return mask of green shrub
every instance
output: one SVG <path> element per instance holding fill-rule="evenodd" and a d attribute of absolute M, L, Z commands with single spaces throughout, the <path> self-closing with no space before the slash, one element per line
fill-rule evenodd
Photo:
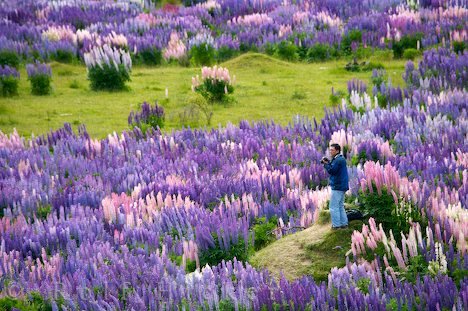
<path fill-rule="evenodd" d="M 125 89 L 125 83 L 130 80 L 130 75 L 123 65 L 118 65 L 118 69 L 112 66 L 103 65 L 103 68 L 98 66 L 88 69 L 88 79 L 91 81 L 90 86 L 92 90 L 97 91 L 101 90 L 112 91 L 122 90 Z"/>
<path fill-rule="evenodd" d="M 254 249 L 259 250 L 276 240 L 272 232 L 277 226 L 278 217 L 272 216 L 267 222 L 266 217 L 256 218 L 254 222 L 253 228 L 254 234 Z"/>
<path fill-rule="evenodd" d="M 350 31 L 344 36 L 343 37 L 341 43 L 341 48 L 344 53 L 348 55 L 351 54 L 352 50 L 351 46 L 353 42 L 355 42 L 359 45 L 362 41 L 362 32 L 359 30 L 355 29 Z"/>
<path fill-rule="evenodd" d="M 359 59 L 366 59 L 370 57 L 371 57 L 372 53 L 372 49 L 368 47 L 366 48 L 362 47 L 358 47 L 355 53 L 353 54 Z"/>
<path fill-rule="evenodd" d="M 130 75 L 132 64 L 130 55 L 127 50 L 119 49 L 105 44 L 102 46 L 96 46 L 91 49 L 91 51 L 84 54 L 84 58 L 88 72 L 88 78 L 90 81 L 90 86 L 92 90 L 97 91 L 103 90 L 108 91 L 113 91 L 124 90 L 126 87 L 125 83 L 130 80 Z"/>
<path fill-rule="evenodd" d="M 51 58 L 56 61 L 62 63 L 72 63 L 74 59 L 75 56 L 72 51 L 62 50 L 58 49 L 60 50 L 56 50 L 54 54 L 51 55 Z"/>
<path fill-rule="evenodd" d="M 268 43 L 263 47 L 265 53 L 270 56 L 272 56 L 276 53 L 277 49 L 277 48 L 274 44 Z"/>
<path fill-rule="evenodd" d="M 227 102 L 229 99 L 228 95 L 233 93 L 234 88 L 231 82 L 231 78 L 228 69 L 221 67 L 215 66 L 213 67 L 206 67 L 202 68 L 202 79 L 198 76 L 192 78 L 192 90 L 202 95 L 209 103 L 220 102 Z"/>
<path fill-rule="evenodd" d="M 17 70 L 19 67 L 20 61 L 20 57 L 15 52 L 7 50 L 4 50 L 0 51 L 0 66 L 5 66 L 5 65 L 16 68 Z"/>
<path fill-rule="evenodd" d="M 293 43 L 289 41 L 282 41 L 281 43 L 277 45 L 277 47 L 276 54 L 282 59 L 289 61 L 295 61 L 299 58 L 298 51 L 298 47 Z"/>
<path fill-rule="evenodd" d="M 163 58 L 162 51 L 156 48 L 149 48 L 138 52 L 136 56 L 136 61 L 149 66 L 156 66 L 161 65 Z"/>
<path fill-rule="evenodd" d="M 52 208 L 50 204 L 42 206 L 39 206 L 36 212 L 37 217 L 41 219 L 46 219 L 47 217 L 51 212 Z"/>
<path fill-rule="evenodd" d="M 332 88 L 332 94 L 330 94 L 329 98 L 330 102 L 334 107 L 338 106 L 342 99 L 343 98 L 346 96 L 346 93 L 340 90 L 339 89 L 336 93 Z"/>
<path fill-rule="evenodd" d="M 49 65 L 36 62 L 35 64 L 26 64 L 26 68 L 28 75 L 28 80 L 30 81 L 31 85 L 32 94 L 37 95 L 46 95 L 50 94 L 52 88 L 51 87 L 52 74 L 51 69 Z"/>
<path fill-rule="evenodd" d="M 190 53 L 192 61 L 195 65 L 205 66 L 209 66 L 213 64 L 215 61 L 215 50 L 213 46 L 209 44 L 205 43 L 201 43 L 200 45 L 196 45 L 194 46 L 190 49 Z"/>
<path fill-rule="evenodd" d="M 156 130 L 164 128 L 165 120 L 165 113 L 164 108 L 156 102 L 153 107 L 148 102 L 143 102 L 140 107 L 142 111 L 135 112 L 131 112 L 128 117 L 128 123 L 130 128 L 139 127 L 142 132 L 146 133 L 148 129 L 152 128 Z"/>
<path fill-rule="evenodd" d="M 455 53 L 459 54 L 463 53 L 463 52 L 466 48 L 466 43 L 463 41 L 454 41 L 453 44 L 453 49 Z"/>
<path fill-rule="evenodd" d="M 415 222 L 419 222 L 423 230 L 427 225 L 427 220 L 422 215 L 420 209 L 409 202 L 399 202 L 399 205 L 397 206 L 392 195 L 388 193 L 384 186 L 381 190 L 381 195 L 378 194 L 375 184 L 373 184 L 373 193 L 367 192 L 366 193 L 360 192 L 359 199 L 362 204 L 361 209 L 364 214 L 375 219 L 377 223 L 382 223 L 384 230 L 388 231 L 392 230 L 393 233 L 396 240 L 401 239 L 400 232 L 408 232 L 410 227 L 410 221 Z"/>
<path fill-rule="evenodd" d="M 3 66 L 0 66 L 0 91 L 1 95 L 5 97 L 10 96 L 17 95 L 18 93 L 18 87 L 20 75 L 18 71 L 13 67 L 11 67 L 7 65 Z"/>
<path fill-rule="evenodd" d="M 230 48 L 226 46 L 221 46 L 217 51 L 216 55 L 216 59 L 218 62 L 222 62 L 230 59 L 238 55 L 239 53 L 239 51 Z"/>
<path fill-rule="evenodd" d="M 197 109 L 205 116 L 206 124 L 207 126 L 211 125 L 211 121 L 213 114 L 213 105 L 212 105 L 200 94 L 196 93 L 194 94 L 188 98 L 187 102 L 189 106 L 192 106 Z"/>
<path fill-rule="evenodd" d="M 50 301 L 42 297 L 40 293 L 36 292 L 31 292 L 28 294 L 24 296 L 26 297 L 19 299 L 8 297 L 4 297 L 0 298 L 0 310 L 10 311 L 10 310 L 33 311 L 47 311 L 52 310 L 52 306 Z M 60 298 L 57 304 L 60 306 Z"/>
<path fill-rule="evenodd" d="M 412 35 L 406 35 L 401 38 L 400 41 L 393 41 L 392 45 L 392 49 L 394 54 L 394 58 L 402 58 L 405 50 L 410 48 L 417 49 L 418 41 L 421 42 L 423 35 L 422 33 L 416 33 Z"/>
<path fill-rule="evenodd" d="M 228 261 L 236 258 L 240 261 L 247 261 L 251 252 L 251 247 L 250 242 L 246 250 L 245 242 L 243 238 L 239 238 L 238 243 L 231 243 L 229 249 L 225 250 L 220 247 L 218 238 L 216 234 L 212 233 L 213 238 L 215 242 L 215 246 L 199 253 L 199 258 L 200 266 L 202 267 L 208 264 L 211 266 L 215 266 L 224 260 Z"/>
<path fill-rule="evenodd" d="M 318 43 L 308 49 L 307 54 L 307 60 L 310 62 L 324 61 L 330 58 L 330 49 L 329 45 L 322 44 Z"/>
<path fill-rule="evenodd" d="M 403 53 L 403 58 L 409 60 L 413 60 L 420 55 L 420 51 L 417 51 L 419 50 L 412 48 L 408 48 L 410 49 L 406 49 Z"/>

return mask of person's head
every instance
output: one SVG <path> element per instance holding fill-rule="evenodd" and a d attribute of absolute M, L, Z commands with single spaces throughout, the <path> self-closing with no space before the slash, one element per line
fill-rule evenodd
<path fill-rule="evenodd" d="M 334 157 L 341 152 L 341 148 L 339 144 L 334 143 L 332 144 L 331 144 L 329 148 L 330 154 L 333 158 Z"/>

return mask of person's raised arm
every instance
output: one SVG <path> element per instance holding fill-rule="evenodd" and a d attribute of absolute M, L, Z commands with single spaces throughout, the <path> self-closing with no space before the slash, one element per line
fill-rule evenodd
<path fill-rule="evenodd" d="M 330 162 L 325 164 L 324 166 L 328 173 L 332 175 L 336 175 L 339 171 L 342 165 L 342 161 L 332 161 L 330 164 Z"/>

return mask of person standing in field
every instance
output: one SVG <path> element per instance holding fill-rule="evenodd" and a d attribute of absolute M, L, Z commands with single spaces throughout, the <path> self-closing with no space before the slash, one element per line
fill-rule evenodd
<path fill-rule="evenodd" d="M 329 148 L 331 159 L 324 157 L 321 161 L 330 176 L 329 181 L 332 191 L 330 202 L 329 206 L 332 224 L 332 229 L 345 228 L 348 226 L 348 219 L 344 207 L 344 199 L 345 193 L 349 188 L 349 182 L 346 159 L 344 157 L 341 153 L 341 148 L 339 144 L 331 144 Z"/>

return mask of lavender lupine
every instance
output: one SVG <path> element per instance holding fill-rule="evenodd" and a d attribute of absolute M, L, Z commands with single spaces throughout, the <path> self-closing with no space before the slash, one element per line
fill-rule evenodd
<path fill-rule="evenodd" d="M 378 108 L 369 95 L 351 91 L 351 104 L 363 109 L 355 113 L 347 104 L 326 113 L 322 121 L 297 118 L 287 127 L 270 122 L 243 122 L 210 131 L 185 129 L 170 133 L 131 131 L 111 134 L 104 140 L 91 139 L 82 126 L 76 135 L 69 126 L 37 138 L 25 139 L 14 133 L 8 136 L 0 132 L 0 149 L 6 168 L 0 172 L 2 216 L 0 220 L 0 274 L 10 282 L 0 285 L 3 292 L 26 294 L 39 291 L 57 309 L 120 309 L 220 308 L 221 302 L 251 310 L 286 308 L 324 310 L 405 308 L 412 309 L 467 309 L 468 282 L 453 277 L 468 268 L 466 200 L 468 178 L 466 140 L 466 91 L 462 79 L 467 64 L 440 49 L 428 53 L 420 67 L 427 81 L 392 93 L 388 84 L 376 91 L 396 98 L 393 107 Z M 363 30 L 362 44 L 384 46 L 380 41 L 388 21 L 390 38 L 412 33 L 405 27 L 414 25 L 416 30 L 435 29 L 435 36 L 429 31 L 420 46 L 441 42 L 466 15 L 466 8 L 431 9 L 440 5 L 422 1 L 424 8 L 416 13 L 403 9 L 393 9 L 388 1 L 341 3 L 327 3 L 326 16 L 321 3 L 297 15 L 309 2 L 299 3 L 298 8 L 281 6 L 282 1 L 261 2 L 221 0 L 212 17 L 202 6 L 171 13 L 157 12 L 143 18 L 145 25 L 133 21 L 141 12 L 141 6 L 122 2 L 101 4 L 81 0 L 82 9 L 68 2 L 39 6 L 36 2 L 0 9 L 7 18 L 0 26 L 9 43 L 23 37 L 30 42 L 42 43 L 41 32 L 8 26 L 49 19 L 58 25 L 79 24 L 88 31 L 79 45 L 90 51 L 86 41 L 101 40 L 113 32 L 126 36 L 131 46 L 133 33 L 160 26 L 168 43 L 172 28 L 179 27 L 182 40 L 188 41 L 183 30 L 195 33 L 203 28 L 201 20 L 235 30 L 237 43 L 256 44 L 276 43 L 282 25 L 269 20 L 280 18 L 287 33 L 307 29 L 309 22 L 318 24 L 317 38 L 303 41 L 340 43 L 341 35 L 336 29 L 340 23 Z M 329 196 L 329 188 L 320 188 L 328 177 L 318 163 L 330 140 L 340 141 L 355 153 L 359 150 L 380 151 L 379 162 L 369 161 L 350 169 L 359 181 L 351 185 L 364 191 L 388 191 L 400 209 L 405 203 L 423 212 L 427 225 L 413 223 L 399 242 L 374 221 L 354 233 L 351 252 L 358 258 L 349 259 L 345 267 L 331 269 L 327 283 L 316 284 L 310 276 L 293 281 L 273 279 L 266 270 L 259 270 L 234 259 L 186 273 L 200 255 L 218 245 L 225 251 L 241 240 L 246 241 L 255 218 L 277 216 L 279 236 L 313 224 Z M 403 279 L 415 256 L 422 256 L 422 264 L 429 273 L 410 282 Z M 429 65 L 441 69 L 441 77 L 435 77 L 428 69 Z M 379 8 L 390 14 L 366 14 L 372 8 Z M 384 256 L 372 256 L 379 248 L 383 244 Z M 241 23 L 224 23 L 243 16 Z M 267 15 L 260 18 L 250 16 L 258 13 Z M 12 29 L 22 34 L 15 37 Z"/>
<path fill-rule="evenodd" d="M 50 65 L 44 63 L 36 62 L 37 63 L 27 64 L 26 68 L 28 79 L 31 83 L 31 90 L 34 95 L 48 95 L 51 91 L 52 70 Z"/>
<path fill-rule="evenodd" d="M 7 96 L 16 95 L 18 92 L 18 85 L 20 77 L 20 75 L 16 68 L 5 65 L 6 66 L 0 66 L 0 91 L 2 95 L 3 96 Z"/>
<path fill-rule="evenodd" d="M 141 128 L 142 126 L 149 125 L 155 129 L 164 127 L 165 115 L 164 108 L 157 103 L 153 106 L 146 102 L 141 103 L 141 112 L 131 112 L 128 118 L 128 124 L 133 127 L 137 126 Z"/>

